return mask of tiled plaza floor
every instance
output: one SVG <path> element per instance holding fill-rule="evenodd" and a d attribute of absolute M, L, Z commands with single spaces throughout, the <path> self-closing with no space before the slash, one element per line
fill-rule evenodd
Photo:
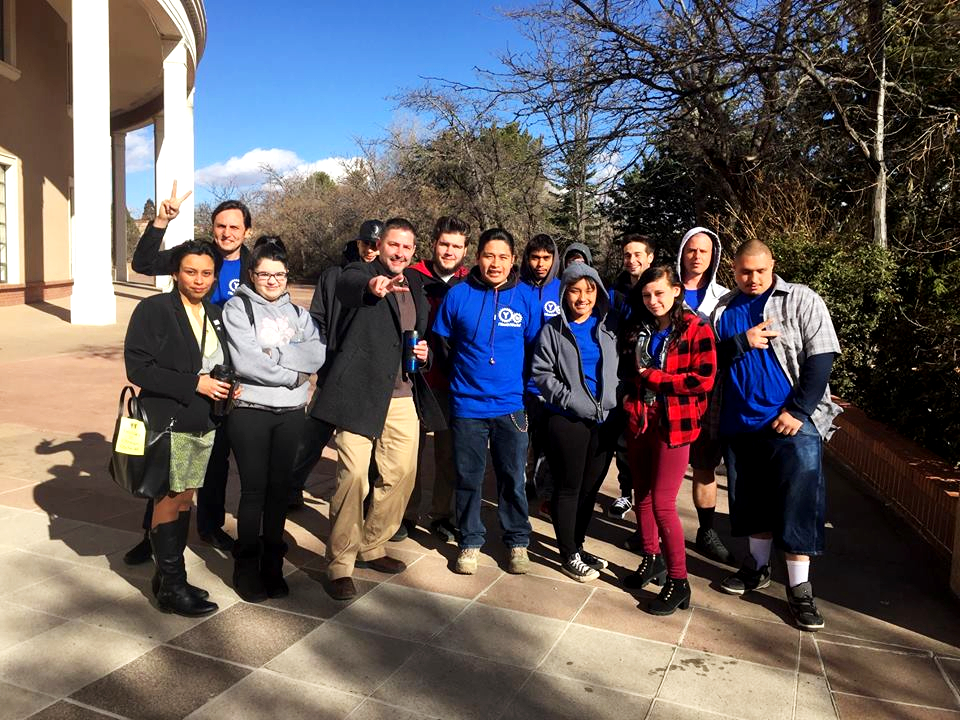
<path fill-rule="evenodd" d="M 680 493 L 693 595 L 691 610 L 656 619 L 639 609 L 653 594 L 624 592 L 618 579 L 635 568 L 638 558 L 620 547 L 634 521 L 611 522 L 598 511 L 586 546 L 612 563 L 598 582 L 580 585 L 560 574 L 551 526 L 533 518 L 535 566 L 527 577 L 503 573 L 505 556 L 493 530 L 476 576 L 453 575 L 454 545 L 440 545 L 422 529 L 389 549 L 410 566 L 397 577 L 358 570 L 360 597 L 347 606 L 332 602 L 321 587 L 333 453 L 329 450 L 311 479 L 309 505 L 288 519 L 290 597 L 256 606 L 239 601 L 227 583 L 232 563 L 194 538 L 187 557 L 191 582 L 208 589 L 221 610 L 208 618 L 188 619 L 157 612 L 149 593 L 150 566 L 127 567 L 120 558 L 138 539 L 143 505 L 114 487 L 105 471 L 118 391 L 122 383 L 122 326 L 77 329 L 62 322 L 60 306 L 0 308 L 0 720 L 125 718 L 296 719 L 609 718 L 807 720 L 838 718 L 960 719 L 960 610 L 927 546 L 855 481 L 830 469 L 828 555 L 814 565 L 812 578 L 827 625 L 823 633 L 802 634 L 788 622 L 779 565 L 770 589 L 740 599 L 715 589 L 728 570 L 702 558 L 691 548 L 696 523 L 687 482 Z M 617 489 L 611 473 L 599 499 L 605 508 Z M 120 297 L 120 317 L 127 318 L 135 299 Z M 487 505 L 486 527 L 496 528 L 495 509 Z M 237 480 L 232 477 L 230 507 L 236 507 Z M 722 496 L 720 530 L 728 529 Z"/>

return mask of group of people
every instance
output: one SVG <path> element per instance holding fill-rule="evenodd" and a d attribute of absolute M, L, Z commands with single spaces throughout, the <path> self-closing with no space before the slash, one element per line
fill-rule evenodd
<path fill-rule="evenodd" d="M 737 595 L 769 586 L 772 545 L 787 556 L 787 602 L 800 628 L 823 628 L 809 578 L 810 557 L 823 552 L 824 488 L 820 452 L 838 409 L 831 401 L 827 382 L 839 347 L 826 306 L 815 292 L 777 277 L 769 247 L 754 240 L 737 247 L 732 264 L 737 288 L 730 292 L 716 283 L 722 248 L 717 234 L 699 226 L 684 234 L 675 264 L 653 265 L 657 247 L 647 236 L 626 233 L 621 240 L 623 270 L 608 292 L 585 244 L 570 243 L 561 257 L 555 240 L 545 233 L 529 238 L 518 265 L 515 237 L 503 228 L 486 229 L 476 238 L 475 265 L 468 267 L 471 227 L 458 217 L 441 216 L 433 228 L 430 257 L 414 264 L 416 229 L 404 218 L 364 222 L 340 264 L 321 273 L 309 313 L 292 304 L 287 291 L 287 255 L 280 238 L 260 237 L 250 252 L 242 243 L 252 227 L 248 209 L 230 200 L 213 211 L 213 243 L 192 241 L 161 251 L 165 226 L 180 212 L 176 186 L 137 246 L 132 266 L 139 272 L 173 275 L 176 290 L 141 302 L 131 319 L 124 353 L 129 377 L 140 389 L 151 423 L 173 427 L 170 493 L 147 507 L 144 541 L 126 555 L 130 563 L 156 558 L 155 592 L 160 609 L 194 616 L 216 610 L 203 591 L 188 584 L 182 556 L 196 487 L 200 538 L 234 555 L 234 589 L 249 603 L 285 595 L 283 529 L 287 511 L 302 504 L 304 482 L 330 440 L 337 451 L 336 488 L 330 502 L 330 533 L 326 543 L 327 591 L 337 601 L 356 597 L 355 567 L 399 574 L 406 566 L 387 552 L 388 541 L 405 538 L 421 521 L 425 436 L 433 433 L 433 488 L 427 525 L 441 540 L 458 543 L 455 573 L 474 574 L 487 535 L 481 512 L 488 451 L 496 483 L 496 507 L 510 574 L 529 571 L 530 498 L 544 496 L 563 572 L 580 583 L 595 580 L 609 563 L 584 547 L 600 488 L 615 457 L 621 490 L 606 512 L 617 519 L 633 508 L 638 529 L 627 545 L 640 555 L 639 567 L 621 581 L 628 589 L 661 586 L 645 609 L 658 616 L 689 607 L 690 589 L 677 497 L 688 465 L 692 465 L 698 552 L 723 564 L 735 562 L 713 527 L 717 496 L 715 468 L 726 465 L 733 535 L 749 537 L 749 553 L 737 571 L 721 582 L 721 591 Z M 222 530 L 227 457 L 232 447 L 241 482 L 236 541 Z M 234 386 L 209 375 L 215 364 L 232 364 L 240 381 Z M 233 411 L 221 419 L 212 408 L 232 393 Z M 317 372 L 317 388 L 309 398 L 309 377 Z M 545 461 L 548 481 L 534 479 Z"/>

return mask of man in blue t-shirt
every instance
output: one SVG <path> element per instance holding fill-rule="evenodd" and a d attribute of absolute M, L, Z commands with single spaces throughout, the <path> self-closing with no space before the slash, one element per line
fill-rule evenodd
<path fill-rule="evenodd" d="M 510 550 L 508 573 L 526 573 L 529 563 L 527 548 L 531 531 L 524 482 L 528 422 L 523 403 L 526 348 L 541 326 L 536 316 L 540 309 L 531 303 L 529 294 L 518 287 L 513 236 L 502 228 L 484 230 L 478 241 L 477 264 L 464 281 L 449 289 L 439 309 L 431 331 L 439 338 L 448 368 L 452 436 L 457 486 L 455 503 L 460 552 L 455 569 L 460 574 L 476 573 L 480 549 L 486 537 L 481 517 L 482 492 L 488 445 L 497 481 L 498 513 L 505 543 Z"/>
<path fill-rule="evenodd" d="M 211 213 L 213 243 L 218 251 L 217 276 L 210 299 L 213 303 L 221 306 L 232 296 L 240 283 L 250 283 L 248 269 L 249 253 L 243 242 L 249 237 L 252 225 L 251 213 L 245 204 L 237 200 L 228 200 L 219 204 Z M 225 422 L 216 431 L 214 446 L 207 468 L 203 485 L 197 492 L 197 529 L 200 539 L 222 551 L 231 551 L 234 541 L 223 529 L 225 518 L 225 498 L 230 449 Z M 176 181 L 170 197 L 158 203 L 156 218 L 146 228 L 135 250 L 131 263 L 133 270 L 144 275 L 154 276 L 171 274 L 177 269 L 173 266 L 175 248 L 161 249 L 168 224 L 178 217 L 181 203 L 189 196 L 190 192 L 178 197 Z M 124 562 L 133 565 L 150 561 L 152 554 L 149 538 L 149 527 L 152 515 L 152 503 L 148 503 L 143 523 L 145 538 L 124 556 Z"/>
<path fill-rule="evenodd" d="M 721 245 L 717 234 L 704 227 L 694 227 L 683 236 L 679 247 L 677 259 L 677 272 L 684 286 L 684 302 L 692 310 L 705 318 L 709 318 L 719 299 L 729 291 L 715 281 L 721 255 Z M 702 432 L 690 448 L 690 462 L 692 469 L 692 493 L 699 524 L 696 540 L 696 550 L 707 558 L 732 566 L 736 561 L 714 528 L 714 519 L 717 501 L 717 487 L 715 471 L 721 460 L 719 441 L 708 432 Z"/>
<path fill-rule="evenodd" d="M 773 273 L 774 259 L 768 247 L 760 241 L 749 241 L 737 248 L 734 271 L 737 289 L 721 298 L 713 314 L 720 364 L 714 402 L 719 398 L 719 433 L 727 468 L 733 535 L 749 537 L 749 554 L 737 573 L 721 581 L 721 591 L 738 595 L 770 585 L 770 550 L 775 544 L 786 556 L 788 605 L 799 628 L 814 631 L 825 625 L 816 606 L 809 577 L 810 557 L 824 553 L 825 487 L 821 464 L 822 442 L 829 438 L 839 408 L 831 400 L 828 382 L 834 359 L 841 351 L 826 304 L 813 290 L 803 285 L 788 283 Z"/>

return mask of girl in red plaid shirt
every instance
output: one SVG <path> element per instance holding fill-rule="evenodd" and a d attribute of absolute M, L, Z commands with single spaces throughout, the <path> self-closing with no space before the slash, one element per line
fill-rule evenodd
<path fill-rule="evenodd" d="M 675 502 L 688 464 L 690 444 L 697 438 L 716 371 L 716 349 L 714 331 L 704 320 L 683 306 L 684 289 L 673 267 L 659 266 L 647 269 L 641 276 L 631 295 L 631 321 L 621 333 L 621 364 L 629 363 L 632 370 L 624 403 L 628 418 L 627 442 L 629 463 L 634 480 L 635 508 L 644 550 L 638 570 L 624 579 L 626 588 L 639 589 L 655 580 L 663 589 L 646 610 L 655 615 L 667 615 L 689 606 L 690 590 L 687 578 L 684 536 Z"/>

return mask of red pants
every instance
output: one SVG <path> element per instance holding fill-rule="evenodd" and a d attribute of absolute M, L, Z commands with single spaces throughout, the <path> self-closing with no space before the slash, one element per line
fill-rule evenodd
<path fill-rule="evenodd" d="M 662 544 L 669 577 L 676 579 L 687 578 L 684 534 L 677 509 L 676 500 L 688 464 L 689 454 L 689 445 L 671 448 L 664 442 L 660 419 L 661 410 L 656 406 L 648 408 L 646 430 L 634 439 L 628 432 L 627 443 L 629 464 L 634 483 L 635 511 L 644 546 L 644 552 L 650 554 L 660 554 Z"/>

